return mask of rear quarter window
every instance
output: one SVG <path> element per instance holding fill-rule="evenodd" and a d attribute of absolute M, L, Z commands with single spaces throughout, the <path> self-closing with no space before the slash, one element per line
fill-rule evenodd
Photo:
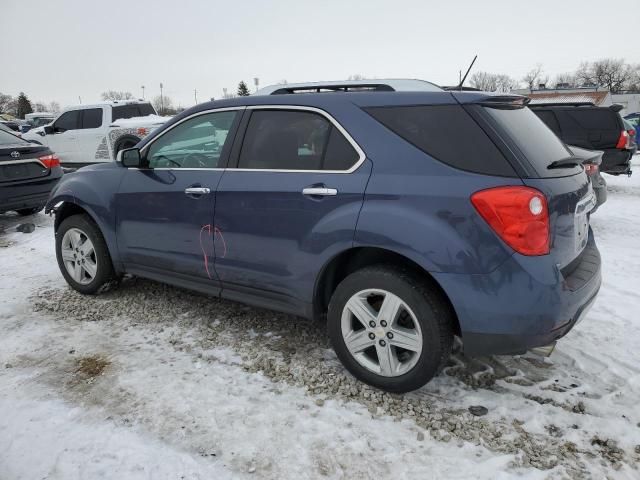
<path fill-rule="evenodd" d="M 405 140 L 429 155 L 442 162 L 458 169 L 489 175 L 513 177 L 517 176 L 512 166 L 484 131 L 460 105 L 438 105 L 426 106 L 371 107 L 363 109 L 378 121 Z"/>

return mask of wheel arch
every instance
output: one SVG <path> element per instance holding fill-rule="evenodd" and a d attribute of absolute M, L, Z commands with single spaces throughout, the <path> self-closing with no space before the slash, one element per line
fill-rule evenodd
<path fill-rule="evenodd" d="M 383 264 L 399 265 L 413 272 L 427 283 L 431 287 L 440 294 L 449 307 L 454 321 L 454 333 L 459 336 L 461 335 L 460 325 L 456 311 L 447 293 L 431 274 L 412 259 L 391 250 L 377 247 L 364 247 L 360 246 L 348 249 L 332 257 L 324 266 L 315 283 L 313 299 L 313 312 L 314 318 L 321 318 L 326 312 L 332 295 L 339 283 L 351 273 L 368 266 Z"/>
<path fill-rule="evenodd" d="M 115 155 L 121 149 L 119 148 L 123 143 L 127 142 L 131 142 L 135 145 L 140 142 L 141 138 L 137 137 L 136 135 L 130 134 L 124 134 L 116 139 L 113 149 Z"/>

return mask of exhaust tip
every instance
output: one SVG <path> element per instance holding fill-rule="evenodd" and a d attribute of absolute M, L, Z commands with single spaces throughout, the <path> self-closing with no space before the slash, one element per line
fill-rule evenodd
<path fill-rule="evenodd" d="M 555 348 L 557 342 L 555 341 L 550 344 L 530 349 L 529 352 L 530 352 L 538 356 L 544 357 L 548 357 L 551 355 Z"/>

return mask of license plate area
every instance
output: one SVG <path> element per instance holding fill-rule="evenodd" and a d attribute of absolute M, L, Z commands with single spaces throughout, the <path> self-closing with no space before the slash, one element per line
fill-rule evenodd
<path fill-rule="evenodd" d="M 586 246 L 588 240 L 589 222 L 589 215 L 593 208 L 596 206 L 597 202 L 595 195 L 591 189 L 588 195 L 579 202 L 577 203 L 574 216 L 574 237 L 575 253 L 578 254 L 582 252 Z"/>

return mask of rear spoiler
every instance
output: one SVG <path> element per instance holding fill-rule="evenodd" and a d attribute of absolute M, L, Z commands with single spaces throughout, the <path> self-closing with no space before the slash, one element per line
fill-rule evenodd
<path fill-rule="evenodd" d="M 488 96 L 480 99 L 473 103 L 488 107 L 503 109 L 519 109 L 528 106 L 531 100 L 530 98 L 524 96 L 508 95 L 498 95 L 494 96 Z"/>

